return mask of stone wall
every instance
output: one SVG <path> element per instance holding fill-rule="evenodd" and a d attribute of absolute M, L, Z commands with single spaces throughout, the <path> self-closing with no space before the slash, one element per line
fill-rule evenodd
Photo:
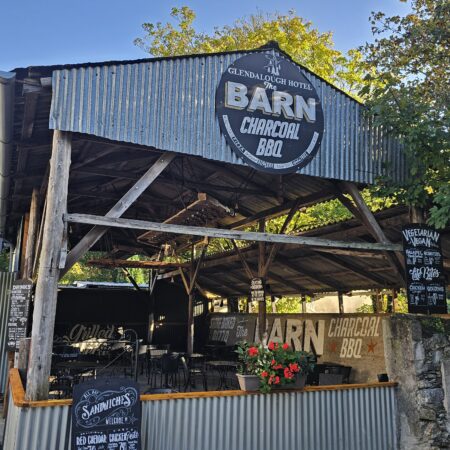
<path fill-rule="evenodd" d="M 392 315 L 384 321 L 384 341 L 387 372 L 391 381 L 396 381 L 400 384 L 397 389 L 397 405 L 398 411 L 397 422 L 399 450 L 430 450 L 450 448 L 450 316 L 442 317 L 433 317 L 406 315 Z"/>

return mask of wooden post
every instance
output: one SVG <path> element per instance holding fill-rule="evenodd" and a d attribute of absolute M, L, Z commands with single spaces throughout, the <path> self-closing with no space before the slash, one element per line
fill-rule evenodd
<path fill-rule="evenodd" d="M 26 213 L 24 217 L 23 226 L 23 232 L 20 250 L 20 278 L 25 278 L 24 271 L 25 266 L 26 246 L 26 242 L 28 241 L 29 221 L 29 213 Z"/>
<path fill-rule="evenodd" d="M 48 399 L 48 390 L 54 330 L 54 324 L 56 311 L 57 289 L 60 271 L 59 266 L 60 253 L 64 230 L 63 216 L 66 212 L 70 163 L 71 159 L 71 133 L 55 130 L 53 136 L 53 141 L 47 197 L 47 205 L 44 226 L 41 256 L 35 294 L 32 328 L 32 339 L 30 353 L 30 361 L 27 378 L 26 399 L 32 401 Z"/>
<path fill-rule="evenodd" d="M 304 315 L 306 312 L 306 298 L 305 294 L 302 294 L 301 297 L 301 311 Z"/>
<path fill-rule="evenodd" d="M 261 341 L 266 344 L 267 342 L 266 317 L 267 313 L 266 308 L 266 302 L 264 297 L 264 300 L 258 302 L 258 314 L 259 334 Z M 258 276 L 262 278 L 264 276 L 265 260 L 265 242 L 258 242 L 259 249 L 258 266 Z M 265 232 L 265 223 L 264 219 L 259 221 L 259 232 Z M 263 286 L 265 286 L 265 281 L 263 278 Z"/>
<path fill-rule="evenodd" d="M 415 206 L 411 206 L 410 209 L 410 222 L 413 223 L 418 223 L 420 224 L 425 223 L 424 212 L 422 208 Z"/>
<path fill-rule="evenodd" d="M 338 292 L 339 311 L 340 314 L 344 314 L 344 309 L 343 294 L 342 292 Z"/>
<path fill-rule="evenodd" d="M 392 313 L 396 313 L 397 312 L 398 294 L 398 290 L 394 289 L 392 291 Z"/>
<path fill-rule="evenodd" d="M 33 266 L 35 250 L 37 235 L 38 224 L 39 220 L 38 216 L 39 194 L 39 188 L 33 188 L 29 216 L 27 239 L 26 243 L 25 258 L 23 274 L 23 278 L 30 279 L 32 278 Z"/>
<path fill-rule="evenodd" d="M 18 363 L 17 367 L 21 376 L 23 382 L 25 379 L 29 363 L 29 359 L 31 342 L 31 338 L 25 338 L 20 340 L 19 345 Z"/>
<path fill-rule="evenodd" d="M 199 258 L 195 267 L 194 266 L 194 244 L 192 244 L 191 255 L 190 273 L 189 278 L 188 288 L 187 292 L 189 297 L 188 304 L 188 311 L 187 334 L 187 352 L 189 355 L 193 353 L 194 347 L 194 335 L 195 331 L 194 326 L 194 289 L 196 285 L 196 279 L 198 275 L 199 269 L 202 262 L 207 249 L 208 244 L 204 245 L 202 252 Z M 182 269 L 180 269 L 182 274 Z"/>

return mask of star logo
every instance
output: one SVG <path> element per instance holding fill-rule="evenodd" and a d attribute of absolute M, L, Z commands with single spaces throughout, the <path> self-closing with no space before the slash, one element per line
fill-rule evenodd
<path fill-rule="evenodd" d="M 375 348 L 377 344 L 378 343 L 374 342 L 371 341 L 368 345 L 367 343 L 368 349 L 368 353 L 373 353 L 375 352 Z"/>
<path fill-rule="evenodd" d="M 329 344 L 329 351 L 333 353 L 336 353 L 337 351 L 337 346 L 338 348 L 337 342 L 334 341 Z"/>

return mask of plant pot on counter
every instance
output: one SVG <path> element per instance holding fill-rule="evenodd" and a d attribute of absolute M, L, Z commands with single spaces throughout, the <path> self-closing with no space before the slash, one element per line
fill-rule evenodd
<path fill-rule="evenodd" d="M 272 390 L 285 390 L 302 389 L 305 387 L 307 378 L 306 374 L 301 374 L 303 375 L 296 375 L 294 381 L 291 383 L 289 383 L 281 385 L 274 385 L 272 386 Z"/>
<path fill-rule="evenodd" d="M 260 377 L 256 375 L 245 375 L 237 373 L 236 375 L 238 379 L 239 385 L 241 390 L 246 391 L 258 391 L 260 387 Z"/>

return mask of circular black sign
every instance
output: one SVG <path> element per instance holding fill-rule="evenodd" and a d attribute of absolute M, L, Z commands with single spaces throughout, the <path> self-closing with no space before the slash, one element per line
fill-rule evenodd
<path fill-rule="evenodd" d="M 216 111 L 222 132 L 233 151 L 251 166 L 261 171 L 281 173 L 294 172 L 310 162 L 319 149 L 323 133 L 324 123 L 323 113 L 319 98 L 313 86 L 303 74 L 298 66 L 274 49 L 271 49 L 241 57 L 228 67 L 222 76 L 216 92 Z"/>

